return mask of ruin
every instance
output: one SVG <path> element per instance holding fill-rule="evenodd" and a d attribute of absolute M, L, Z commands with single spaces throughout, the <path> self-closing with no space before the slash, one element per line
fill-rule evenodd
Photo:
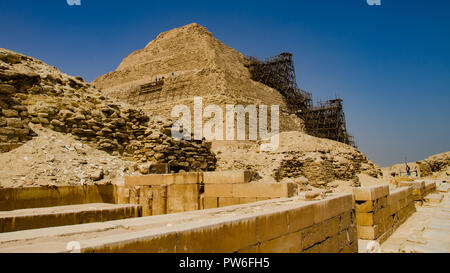
<path fill-rule="evenodd" d="M 79 242 L 78 252 L 225 252 L 236 253 L 259 252 L 322 252 L 333 253 L 370 251 L 363 246 L 368 242 L 383 242 L 424 203 L 446 202 L 443 195 L 436 192 L 448 193 L 450 187 L 434 180 L 422 181 L 399 177 L 390 181 L 376 180 L 383 172 L 363 154 L 350 145 L 352 141 L 345 128 L 345 119 L 341 98 L 313 104 L 312 94 L 297 87 L 292 54 L 284 53 L 264 61 L 248 58 L 217 40 L 204 28 L 195 23 L 161 34 L 145 48 L 129 55 L 115 71 L 102 76 L 93 83 L 102 91 L 78 77 L 72 77 L 36 59 L 0 48 L 0 176 L 0 252 L 69 252 L 77 250 L 72 243 Z M 258 141 L 223 144 L 222 150 L 218 144 L 204 141 L 177 141 L 171 134 L 172 121 L 164 118 L 177 103 L 189 104 L 195 96 L 202 96 L 205 102 L 222 106 L 226 104 L 257 105 L 280 105 L 282 131 L 280 135 L 280 148 L 275 152 L 261 152 Z M 417 163 L 424 175 L 449 168 L 449 155 Z"/>
<path fill-rule="evenodd" d="M 306 132 L 311 135 L 322 138 L 326 138 L 347 144 L 356 147 L 353 137 L 347 133 L 345 115 L 343 110 L 342 99 L 338 98 L 323 102 L 319 101 L 316 105 L 313 104 L 312 93 L 299 89 L 296 81 L 294 64 L 291 53 L 285 52 L 263 61 L 251 56 L 247 57 L 249 63 L 247 64 L 252 80 L 260 82 L 279 91 L 283 96 L 290 111 L 294 113 L 304 121 Z"/>

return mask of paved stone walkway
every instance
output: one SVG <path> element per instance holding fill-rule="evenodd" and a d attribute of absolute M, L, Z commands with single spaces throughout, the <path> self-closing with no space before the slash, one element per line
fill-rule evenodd
<path fill-rule="evenodd" d="M 436 192 L 427 196 L 426 201 L 422 206 L 416 205 L 417 211 L 386 240 L 381 246 L 382 252 L 387 252 L 428 253 L 450 253 L 450 192 Z"/>

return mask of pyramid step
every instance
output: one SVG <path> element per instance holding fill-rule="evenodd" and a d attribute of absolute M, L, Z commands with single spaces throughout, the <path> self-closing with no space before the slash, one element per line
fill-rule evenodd
<path fill-rule="evenodd" d="M 0 232 L 9 232 L 50 227 L 100 222 L 129 218 L 140 217 L 142 209 L 140 205 L 130 204 L 117 204 L 95 203 L 87 204 L 63 206 L 40 208 L 24 209 L 9 211 L 0 211 Z"/>

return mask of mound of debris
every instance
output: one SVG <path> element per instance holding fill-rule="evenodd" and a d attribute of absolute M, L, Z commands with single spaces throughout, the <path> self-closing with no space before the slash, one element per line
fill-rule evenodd
<path fill-rule="evenodd" d="M 215 170 L 216 156 L 210 152 L 210 144 L 202 141 L 175 141 L 170 135 L 171 121 L 159 118 L 150 118 L 143 112 L 127 105 L 105 97 L 102 93 L 88 84 L 80 77 L 72 77 L 62 73 L 57 69 L 35 59 L 4 49 L 0 49 L 0 152 L 8 152 L 19 147 L 36 135 L 29 127 L 30 123 L 39 124 L 46 128 L 59 132 L 72 135 L 75 139 L 116 156 L 120 156 L 126 160 L 142 163 L 140 171 L 148 174 L 150 165 L 154 163 L 169 163 L 174 169 L 187 171 L 200 170 Z"/>
<path fill-rule="evenodd" d="M 447 176 L 446 173 L 450 173 L 450 152 L 445 152 L 439 154 L 433 155 L 423 160 L 415 162 L 411 162 L 407 163 L 413 176 L 416 176 L 415 170 L 417 169 L 419 173 L 420 177 L 426 177 L 436 175 L 441 175 Z M 390 176 L 406 176 L 406 167 L 404 162 L 400 164 L 394 164 L 394 165 L 382 168 L 385 175 Z"/>
<path fill-rule="evenodd" d="M 446 152 L 444 153 L 438 154 L 431 156 L 424 160 L 416 162 L 420 170 L 421 176 L 425 177 L 428 176 L 432 175 L 433 173 L 437 173 L 447 171 L 450 165 L 450 152 Z"/>
<path fill-rule="evenodd" d="M 213 142 L 213 150 L 218 156 L 218 170 L 239 169 L 251 170 L 257 172 L 260 181 L 294 181 L 303 185 L 309 185 L 320 188 L 328 188 L 329 184 L 336 180 L 347 181 L 352 181 L 354 186 L 359 186 L 358 175 L 363 174 L 375 178 L 381 178 L 383 175 L 380 168 L 368 160 L 366 156 L 355 148 L 345 144 L 331 140 L 313 137 L 301 132 L 282 132 L 280 135 L 279 146 L 277 150 L 272 152 L 264 152 L 260 151 L 260 143 L 239 143 L 223 145 Z"/>

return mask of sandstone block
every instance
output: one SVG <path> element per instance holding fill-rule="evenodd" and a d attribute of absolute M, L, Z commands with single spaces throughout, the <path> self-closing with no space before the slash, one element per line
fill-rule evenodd
<path fill-rule="evenodd" d="M 302 230 L 302 240 L 303 240 L 302 244 L 304 249 L 307 249 L 314 245 L 315 245 L 323 241 L 327 238 L 327 232 L 324 223 L 319 223 L 307 228 Z"/>
<path fill-rule="evenodd" d="M 382 233 L 379 227 L 380 226 L 358 226 L 357 229 L 358 238 L 360 239 L 367 240 L 376 240 L 380 235 L 381 237 Z"/>
<path fill-rule="evenodd" d="M 15 87 L 11 85 L 5 84 L 0 84 L 0 94 L 10 95 L 11 94 L 15 93 L 16 91 Z"/>
<path fill-rule="evenodd" d="M 169 185 L 167 188 L 167 213 L 175 213 L 179 212 L 197 210 L 199 209 L 198 205 L 199 199 L 199 184 L 188 184 L 184 185 L 180 184 L 173 185 Z"/>
<path fill-rule="evenodd" d="M 260 246 L 260 252 L 263 253 L 298 253 L 302 252 L 302 232 L 294 232 L 296 233 L 291 233 L 271 240 L 262 242 Z"/>
<path fill-rule="evenodd" d="M 242 249 L 255 245 L 257 242 L 256 233 L 257 235 L 256 223 L 255 218 L 249 218 L 247 219 L 231 221 L 218 224 L 207 226 L 197 228 L 178 233 L 176 246 L 177 252 L 182 253 L 227 253 L 236 252 Z"/>
<path fill-rule="evenodd" d="M 151 186 L 156 185 L 161 185 L 184 184 L 195 184 L 199 183 L 199 178 L 200 174 L 196 172 L 192 172 L 188 173 L 166 174 L 154 174 L 139 176 L 125 176 L 125 184 L 128 186 L 141 186 L 146 185 Z"/>
<path fill-rule="evenodd" d="M 241 204 L 245 204 L 250 203 L 257 202 L 257 198 L 247 198 L 243 197 L 245 198 L 239 198 L 239 203 Z"/>
<path fill-rule="evenodd" d="M 296 209 L 291 210 L 288 212 L 289 226 L 289 232 L 295 232 L 301 230 L 314 224 L 314 204 L 307 204 L 305 205 L 300 207 Z"/>
<path fill-rule="evenodd" d="M 257 217 L 256 222 L 258 234 L 258 240 L 261 242 L 266 241 L 285 235 L 289 233 L 288 226 L 288 214 L 285 210 L 281 212 L 276 212 L 269 214 L 265 214 Z"/>
<path fill-rule="evenodd" d="M 251 197 L 262 198 L 274 198 L 291 197 L 297 195 L 297 185 L 294 183 L 247 183 L 245 184 L 232 184 L 233 190 L 233 197 L 246 197 L 253 198 Z"/>
<path fill-rule="evenodd" d="M 353 192 L 354 192 L 356 202 L 357 201 L 362 201 L 375 200 L 386 196 L 389 195 L 389 186 L 387 185 L 380 185 L 382 186 L 366 187 L 354 188 Z"/>
<path fill-rule="evenodd" d="M 19 117 L 19 115 L 18 111 L 10 109 L 2 109 L 2 114 L 6 117 Z"/>
<path fill-rule="evenodd" d="M 152 186 L 152 197 L 153 195 L 152 204 L 152 215 L 157 215 L 166 214 L 167 210 L 167 186 Z"/>
<path fill-rule="evenodd" d="M 209 209 L 218 208 L 218 198 L 216 197 L 204 197 L 204 207 L 205 209 Z"/>
<path fill-rule="evenodd" d="M 350 194 L 342 194 L 331 197 L 328 199 L 315 202 L 314 211 L 314 223 L 319 223 L 339 215 L 345 212 L 352 210 L 353 206 L 353 196 Z"/>
<path fill-rule="evenodd" d="M 366 213 L 369 212 L 374 212 L 386 207 L 387 207 L 388 203 L 388 198 L 389 196 L 385 197 L 383 197 L 379 199 L 363 201 L 360 201 L 356 202 L 355 207 L 356 212 Z"/>
<path fill-rule="evenodd" d="M 229 206 L 236 205 L 240 204 L 240 198 L 230 197 L 219 197 L 219 207 L 224 207 Z"/>
<path fill-rule="evenodd" d="M 384 209 L 374 213 L 356 213 L 356 221 L 358 226 L 371 226 L 378 225 L 382 226 L 382 225 L 384 221 L 387 217 L 388 216 L 387 211 L 388 210 Z"/>
<path fill-rule="evenodd" d="M 231 184 L 206 184 L 204 187 L 205 190 L 204 195 L 206 197 L 226 197 L 230 198 L 234 196 L 233 193 L 233 185 Z"/>
<path fill-rule="evenodd" d="M 220 172 L 204 172 L 203 175 L 203 182 L 206 184 L 226 184 L 243 183 L 249 183 L 252 176 L 251 172 L 247 171 L 222 171 Z"/>

